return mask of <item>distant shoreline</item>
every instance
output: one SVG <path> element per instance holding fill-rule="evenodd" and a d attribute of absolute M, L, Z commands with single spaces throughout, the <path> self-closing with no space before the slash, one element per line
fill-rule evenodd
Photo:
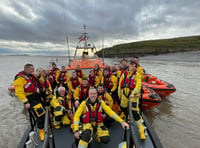
<path fill-rule="evenodd" d="M 112 47 L 102 49 L 99 51 L 95 53 L 100 57 L 102 57 L 103 56 L 103 52 L 104 50 L 104 57 L 125 57 L 140 56 L 155 55 L 164 54 L 181 52 L 200 51 L 200 36 L 192 36 L 188 37 L 184 37 L 168 39 L 152 40 L 142 41 L 116 45 Z"/>
<path fill-rule="evenodd" d="M 150 52 L 144 53 L 145 52 L 139 53 L 119 53 L 115 54 L 117 53 L 113 53 L 105 54 L 104 57 L 107 58 L 117 58 L 115 57 L 122 58 L 127 58 L 135 56 L 144 57 L 148 56 L 161 55 L 167 54 L 180 53 L 192 52 L 196 51 L 200 51 L 200 49 L 196 49 L 198 50 L 189 50 L 179 51 L 163 52 L 157 53 L 159 52 L 153 53 L 155 52 L 149 53 Z M 102 55 L 98 54 L 98 56 L 102 58 Z"/>

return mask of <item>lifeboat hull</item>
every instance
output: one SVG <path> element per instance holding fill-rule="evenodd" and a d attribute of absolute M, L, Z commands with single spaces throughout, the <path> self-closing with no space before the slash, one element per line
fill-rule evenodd
<path fill-rule="evenodd" d="M 149 109 L 154 107 L 155 106 L 159 105 L 161 103 L 161 99 L 160 97 L 156 92 L 149 88 L 145 86 L 142 87 L 143 95 L 141 96 L 140 94 L 140 101 L 142 102 L 141 105 L 142 109 Z"/>
<path fill-rule="evenodd" d="M 144 86 L 148 87 L 152 89 L 157 93 L 158 93 L 160 97 L 166 97 L 170 95 L 170 94 L 175 92 L 176 90 L 175 86 L 174 85 L 162 80 L 158 79 L 151 81 L 144 81 L 142 82 L 143 86 Z"/>
<path fill-rule="evenodd" d="M 68 67 L 66 67 L 66 70 L 72 70 L 76 69 L 77 65 L 80 65 L 80 68 L 83 69 L 93 69 L 95 64 L 98 64 L 100 68 L 105 68 L 105 66 L 103 62 L 102 62 L 100 58 L 87 58 L 89 59 L 85 58 L 86 59 L 81 58 L 83 59 L 75 59 L 72 61 Z"/>

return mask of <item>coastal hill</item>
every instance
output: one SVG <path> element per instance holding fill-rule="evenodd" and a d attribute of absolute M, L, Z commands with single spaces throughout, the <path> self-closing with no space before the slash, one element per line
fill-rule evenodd
<path fill-rule="evenodd" d="M 183 37 L 167 39 L 153 40 L 142 41 L 134 42 L 123 44 L 116 45 L 112 47 L 108 48 L 104 48 L 104 56 L 107 57 L 125 57 L 136 56 L 154 55 L 166 53 L 178 52 L 195 51 L 200 50 L 200 36 L 190 36 L 188 37 Z M 102 57 L 102 52 L 103 50 L 102 49 L 99 51 L 95 53 L 100 57 Z"/>

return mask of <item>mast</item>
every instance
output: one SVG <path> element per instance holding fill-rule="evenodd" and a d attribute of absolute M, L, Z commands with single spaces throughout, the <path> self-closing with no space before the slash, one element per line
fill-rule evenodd
<path fill-rule="evenodd" d="M 70 66 L 70 57 L 69 46 L 68 37 L 66 33 L 66 38 L 68 51 L 69 64 Z"/>
<path fill-rule="evenodd" d="M 82 26 L 84 27 L 84 31 L 80 37 L 78 38 L 79 40 L 78 44 L 75 51 L 74 58 L 75 60 L 76 56 L 77 50 L 83 50 L 83 54 L 87 54 L 88 56 L 88 50 L 91 50 L 93 52 L 94 49 L 96 52 L 96 47 L 93 45 L 95 44 L 89 43 L 89 36 L 87 32 L 86 31 L 86 25 Z M 83 42 L 84 40 L 84 44 Z"/>

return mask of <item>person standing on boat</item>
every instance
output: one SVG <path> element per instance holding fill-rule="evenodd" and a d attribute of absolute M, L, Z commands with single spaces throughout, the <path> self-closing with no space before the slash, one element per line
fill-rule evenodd
<path fill-rule="evenodd" d="M 61 124 L 65 125 L 69 125 L 71 123 L 70 118 L 71 115 L 72 117 L 72 101 L 70 95 L 66 93 L 66 91 L 65 87 L 61 86 L 58 89 L 58 90 L 50 102 L 51 107 L 53 107 L 53 112 L 54 118 L 53 123 L 55 128 L 58 129 L 61 127 Z"/>
<path fill-rule="evenodd" d="M 76 112 L 74 118 L 74 134 L 78 147 L 79 148 L 87 148 L 89 143 L 92 141 L 92 137 L 93 133 L 96 133 L 96 138 L 97 142 L 108 143 L 110 139 L 110 137 L 108 129 L 104 126 L 102 113 L 103 111 L 108 115 L 121 124 L 124 129 L 125 127 L 129 128 L 129 125 L 118 116 L 115 112 L 111 110 L 109 106 L 107 106 L 103 100 L 98 99 L 97 94 L 97 90 L 94 88 L 90 88 L 89 93 L 89 98 L 81 103 Z M 80 135 L 79 126 L 80 120 L 82 123 L 82 132 Z"/>
<path fill-rule="evenodd" d="M 136 61 L 135 62 L 137 65 L 137 71 L 141 76 L 142 81 L 144 79 L 144 75 L 145 71 L 144 68 L 141 67 L 139 63 L 139 57 L 135 56 L 132 61 Z"/>
<path fill-rule="evenodd" d="M 40 93 L 40 88 L 39 90 L 40 85 L 39 81 L 37 79 L 34 75 L 35 75 L 34 70 L 34 66 L 31 64 L 26 64 L 24 67 L 24 71 L 19 72 L 15 77 L 13 84 L 15 88 L 15 93 L 18 99 L 22 102 L 23 102 L 25 109 L 30 109 L 31 111 L 37 119 L 36 121 L 37 123 L 37 127 L 39 128 L 40 138 L 42 142 L 44 139 L 44 122 L 45 110 L 42 104 Z"/>
<path fill-rule="evenodd" d="M 124 69 L 122 64 L 119 64 L 119 67 L 116 73 L 117 73 L 117 76 L 118 80 L 119 80 L 121 76 L 124 72 Z"/>
<path fill-rule="evenodd" d="M 75 72 L 76 72 L 78 77 L 82 79 L 83 78 L 87 76 L 85 74 L 80 67 L 80 65 L 77 65 Z"/>
<path fill-rule="evenodd" d="M 103 76 L 103 73 L 100 68 L 98 64 L 95 64 L 94 67 L 94 72 L 95 76 L 98 76 L 99 80 L 101 80 Z"/>
<path fill-rule="evenodd" d="M 62 66 L 60 71 L 58 75 L 56 76 L 56 80 L 58 88 L 60 86 L 66 87 L 65 88 L 67 91 L 68 89 L 68 88 L 67 84 L 70 79 L 70 74 L 65 70 L 65 66 Z"/>
<path fill-rule="evenodd" d="M 100 81 L 99 77 L 96 75 L 95 74 L 93 70 L 90 70 L 90 73 L 88 77 L 88 80 L 91 87 L 97 87 L 99 85 Z"/>
<path fill-rule="evenodd" d="M 38 77 L 36 78 L 38 78 L 42 88 L 40 92 L 41 97 L 43 101 L 44 106 L 50 106 L 50 101 L 53 96 L 52 93 L 52 89 L 50 84 L 47 78 L 47 74 L 46 70 L 41 69 L 43 68 L 39 68 L 35 71 L 39 73 Z"/>
<path fill-rule="evenodd" d="M 123 74 L 128 68 L 128 64 L 127 66 L 128 61 L 126 59 L 122 59 L 120 63 L 121 64 L 123 65 Z"/>
<path fill-rule="evenodd" d="M 70 92 L 73 94 L 76 88 L 82 83 L 82 79 L 78 77 L 76 72 L 72 72 L 72 77 L 71 75 L 70 81 L 68 81 L 67 85 Z"/>
<path fill-rule="evenodd" d="M 82 84 L 77 87 L 76 88 L 73 95 L 74 95 L 74 97 L 75 103 L 74 101 L 75 108 L 79 108 L 78 107 L 80 103 L 88 98 L 88 94 L 90 86 L 86 77 L 85 76 L 82 80 Z"/>
<path fill-rule="evenodd" d="M 46 76 L 51 86 L 51 88 L 52 88 L 54 81 L 53 74 L 52 76 L 52 71 L 50 69 L 46 69 L 47 76 Z"/>
<path fill-rule="evenodd" d="M 107 68 L 105 68 L 103 72 L 104 74 L 104 76 L 102 78 L 101 83 L 104 84 L 104 87 L 109 94 L 110 92 L 110 94 L 114 100 L 115 99 L 117 98 L 114 98 L 114 94 L 117 89 L 117 77 L 111 74 L 109 69 Z"/>
<path fill-rule="evenodd" d="M 52 64 L 52 72 L 51 70 L 53 78 L 54 79 L 52 87 L 52 88 L 54 92 L 54 88 L 55 89 L 57 85 L 56 80 L 57 75 L 60 73 L 60 69 L 58 68 L 54 62 Z"/>
<path fill-rule="evenodd" d="M 140 137 L 142 139 L 146 139 L 145 134 L 145 129 L 143 124 L 143 120 L 140 114 L 139 110 L 139 96 L 141 88 L 141 75 L 137 73 L 137 64 L 135 61 L 131 61 L 128 69 L 121 77 L 119 82 L 118 93 L 120 100 L 121 100 L 120 105 L 121 111 L 123 111 L 127 118 L 128 116 L 128 103 L 129 99 L 132 107 L 132 112 L 135 120 L 139 129 Z"/>

